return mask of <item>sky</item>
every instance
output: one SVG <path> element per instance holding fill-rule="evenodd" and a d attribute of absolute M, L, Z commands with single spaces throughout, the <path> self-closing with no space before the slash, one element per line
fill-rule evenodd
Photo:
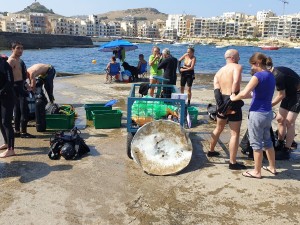
<path fill-rule="evenodd" d="M 155 8 L 163 13 L 170 14 L 185 14 L 194 15 L 198 17 L 210 17 L 222 15 L 223 12 L 240 12 L 252 15 L 256 15 L 256 11 L 267 10 L 271 10 L 278 15 L 283 15 L 283 6 L 285 5 L 285 14 L 289 14 L 300 13 L 300 0 L 188 0 L 187 2 L 179 0 L 115 0 L 111 1 L 105 0 L 38 0 L 38 2 L 50 9 L 51 9 L 56 13 L 65 16 L 101 14 L 110 11 L 148 7 Z M 15 12 L 20 11 L 34 2 L 34 0 L 0 0 L 0 12 Z M 284 5 L 282 1 L 288 1 L 289 3 Z"/>

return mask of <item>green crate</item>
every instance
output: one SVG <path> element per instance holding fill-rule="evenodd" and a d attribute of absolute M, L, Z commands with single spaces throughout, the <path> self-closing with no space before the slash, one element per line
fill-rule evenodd
<path fill-rule="evenodd" d="M 121 127 L 122 110 L 93 110 L 92 113 L 94 125 L 96 129 L 104 129 L 117 128 Z"/>
<path fill-rule="evenodd" d="M 188 112 L 190 116 L 191 121 L 191 125 L 194 126 L 197 124 L 198 110 L 196 107 L 188 107 Z"/>
<path fill-rule="evenodd" d="M 74 111 L 69 114 L 71 115 L 61 114 L 46 114 L 46 129 L 49 130 L 64 130 L 71 129 L 74 127 L 75 117 L 75 113 Z"/>
<path fill-rule="evenodd" d="M 103 106 L 106 104 L 104 103 L 99 103 L 97 104 L 86 104 L 84 105 L 86 112 L 86 119 L 89 120 L 93 120 L 93 117 L 92 116 L 91 111 L 96 110 L 111 110 L 112 108 L 112 106 L 106 106 L 108 107 Z"/>

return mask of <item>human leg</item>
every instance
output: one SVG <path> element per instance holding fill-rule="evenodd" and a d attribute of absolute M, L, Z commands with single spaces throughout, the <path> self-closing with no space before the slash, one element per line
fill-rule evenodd
<path fill-rule="evenodd" d="M 156 87 L 150 86 L 150 93 L 149 91 L 150 96 L 154 97 L 152 96 L 154 96 L 154 92 L 155 88 Z M 153 79 L 153 77 L 150 77 L 150 84 L 157 84 L 158 83 L 157 80 Z"/>
<path fill-rule="evenodd" d="M 229 121 L 229 123 L 230 131 L 231 135 L 229 143 L 230 161 L 231 164 L 235 164 L 236 162 L 236 157 L 238 149 L 239 141 L 240 130 L 241 122 L 243 121 Z"/>
<path fill-rule="evenodd" d="M 285 147 L 289 149 L 291 146 L 295 136 L 295 122 L 297 118 L 298 114 L 298 113 L 293 112 L 289 111 L 286 118 L 286 129 L 287 127 L 286 134 L 286 140 Z"/>
<path fill-rule="evenodd" d="M 285 108 L 280 107 L 278 113 L 276 117 L 276 119 L 278 123 L 278 141 L 282 141 L 283 142 L 285 138 L 286 134 L 286 119 L 288 114 L 288 110 L 284 109 Z"/>
<path fill-rule="evenodd" d="M 50 102 L 53 102 L 54 101 L 53 90 L 54 86 L 53 84 L 56 73 L 56 71 L 53 66 L 51 66 L 48 71 L 47 74 L 47 78 L 46 76 L 44 87 L 45 85 L 45 89 L 48 95 Z"/>
<path fill-rule="evenodd" d="M 28 116 L 29 113 L 28 102 L 25 96 L 21 96 L 23 97 L 20 97 L 20 102 L 21 120 L 21 135 L 20 133 L 21 138 L 35 138 L 35 136 L 30 134 L 27 132 Z"/>
<path fill-rule="evenodd" d="M 14 102 L 10 100 L 12 99 L 6 98 L 1 100 L 1 131 L 3 135 L 4 139 L 8 149 L 14 149 L 14 131 L 12 125 L 12 120 L 13 114 Z"/>
<path fill-rule="evenodd" d="M 213 153 L 210 152 L 215 152 L 214 148 L 215 148 L 216 145 L 220 135 L 224 128 L 227 122 L 227 119 L 225 119 L 217 118 L 217 124 L 215 129 L 214 130 L 211 135 L 210 145 L 210 149 L 208 153 L 208 155 L 212 155 L 213 157 Z M 219 155 L 218 153 L 217 155 Z"/>
<path fill-rule="evenodd" d="M 250 171 L 247 171 L 242 174 L 243 176 L 253 178 L 261 178 L 261 171 L 263 155 L 263 151 L 261 150 L 254 150 L 254 170 Z"/>
<path fill-rule="evenodd" d="M 20 101 L 19 97 L 17 97 L 15 98 L 14 109 L 14 119 L 15 133 L 20 134 L 20 128 L 21 114 L 20 105 Z"/>
<path fill-rule="evenodd" d="M 269 163 L 269 167 L 266 168 L 272 173 L 275 174 L 278 172 L 276 172 L 275 161 L 275 153 L 274 148 L 270 147 L 272 148 L 267 148 L 266 151 L 267 156 Z"/>

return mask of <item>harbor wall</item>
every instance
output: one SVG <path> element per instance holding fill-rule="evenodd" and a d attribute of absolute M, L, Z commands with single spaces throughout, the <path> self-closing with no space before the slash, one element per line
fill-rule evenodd
<path fill-rule="evenodd" d="M 91 37 L 81 36 L 61 35 L 39 34 L 20 33 L 4 32 L 0 32 L 0 49 L 10 49 L 10 43 L 13 41 L 18 41 L 22 43 L 25 49 L 44 49 L 56 47 L 89 47 L 93 46 L 93 43 Z"/>

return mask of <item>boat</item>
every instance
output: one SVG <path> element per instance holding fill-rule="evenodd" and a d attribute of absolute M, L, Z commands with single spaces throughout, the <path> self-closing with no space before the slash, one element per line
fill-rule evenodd
<path fill-rule="evenodd" d="M 300 46 L 295 46 L 294 49 L 300 49 Z"/>
<path fill-rule="evenodd" d="M 171 45 L 176 46 L 186 46 L 192 44 L 188 42 L 176 42 Z"/>
<path fill-rule="evenodd" d="M 281 47 L 275 46 L 261 46 L 259 47 L 263 50 L 277 50 Z"/>
<path fill-rule="evenodd" d="M 224 48 L 228 47 L 228 45 L 216 45 L 215 48 Z"/>

